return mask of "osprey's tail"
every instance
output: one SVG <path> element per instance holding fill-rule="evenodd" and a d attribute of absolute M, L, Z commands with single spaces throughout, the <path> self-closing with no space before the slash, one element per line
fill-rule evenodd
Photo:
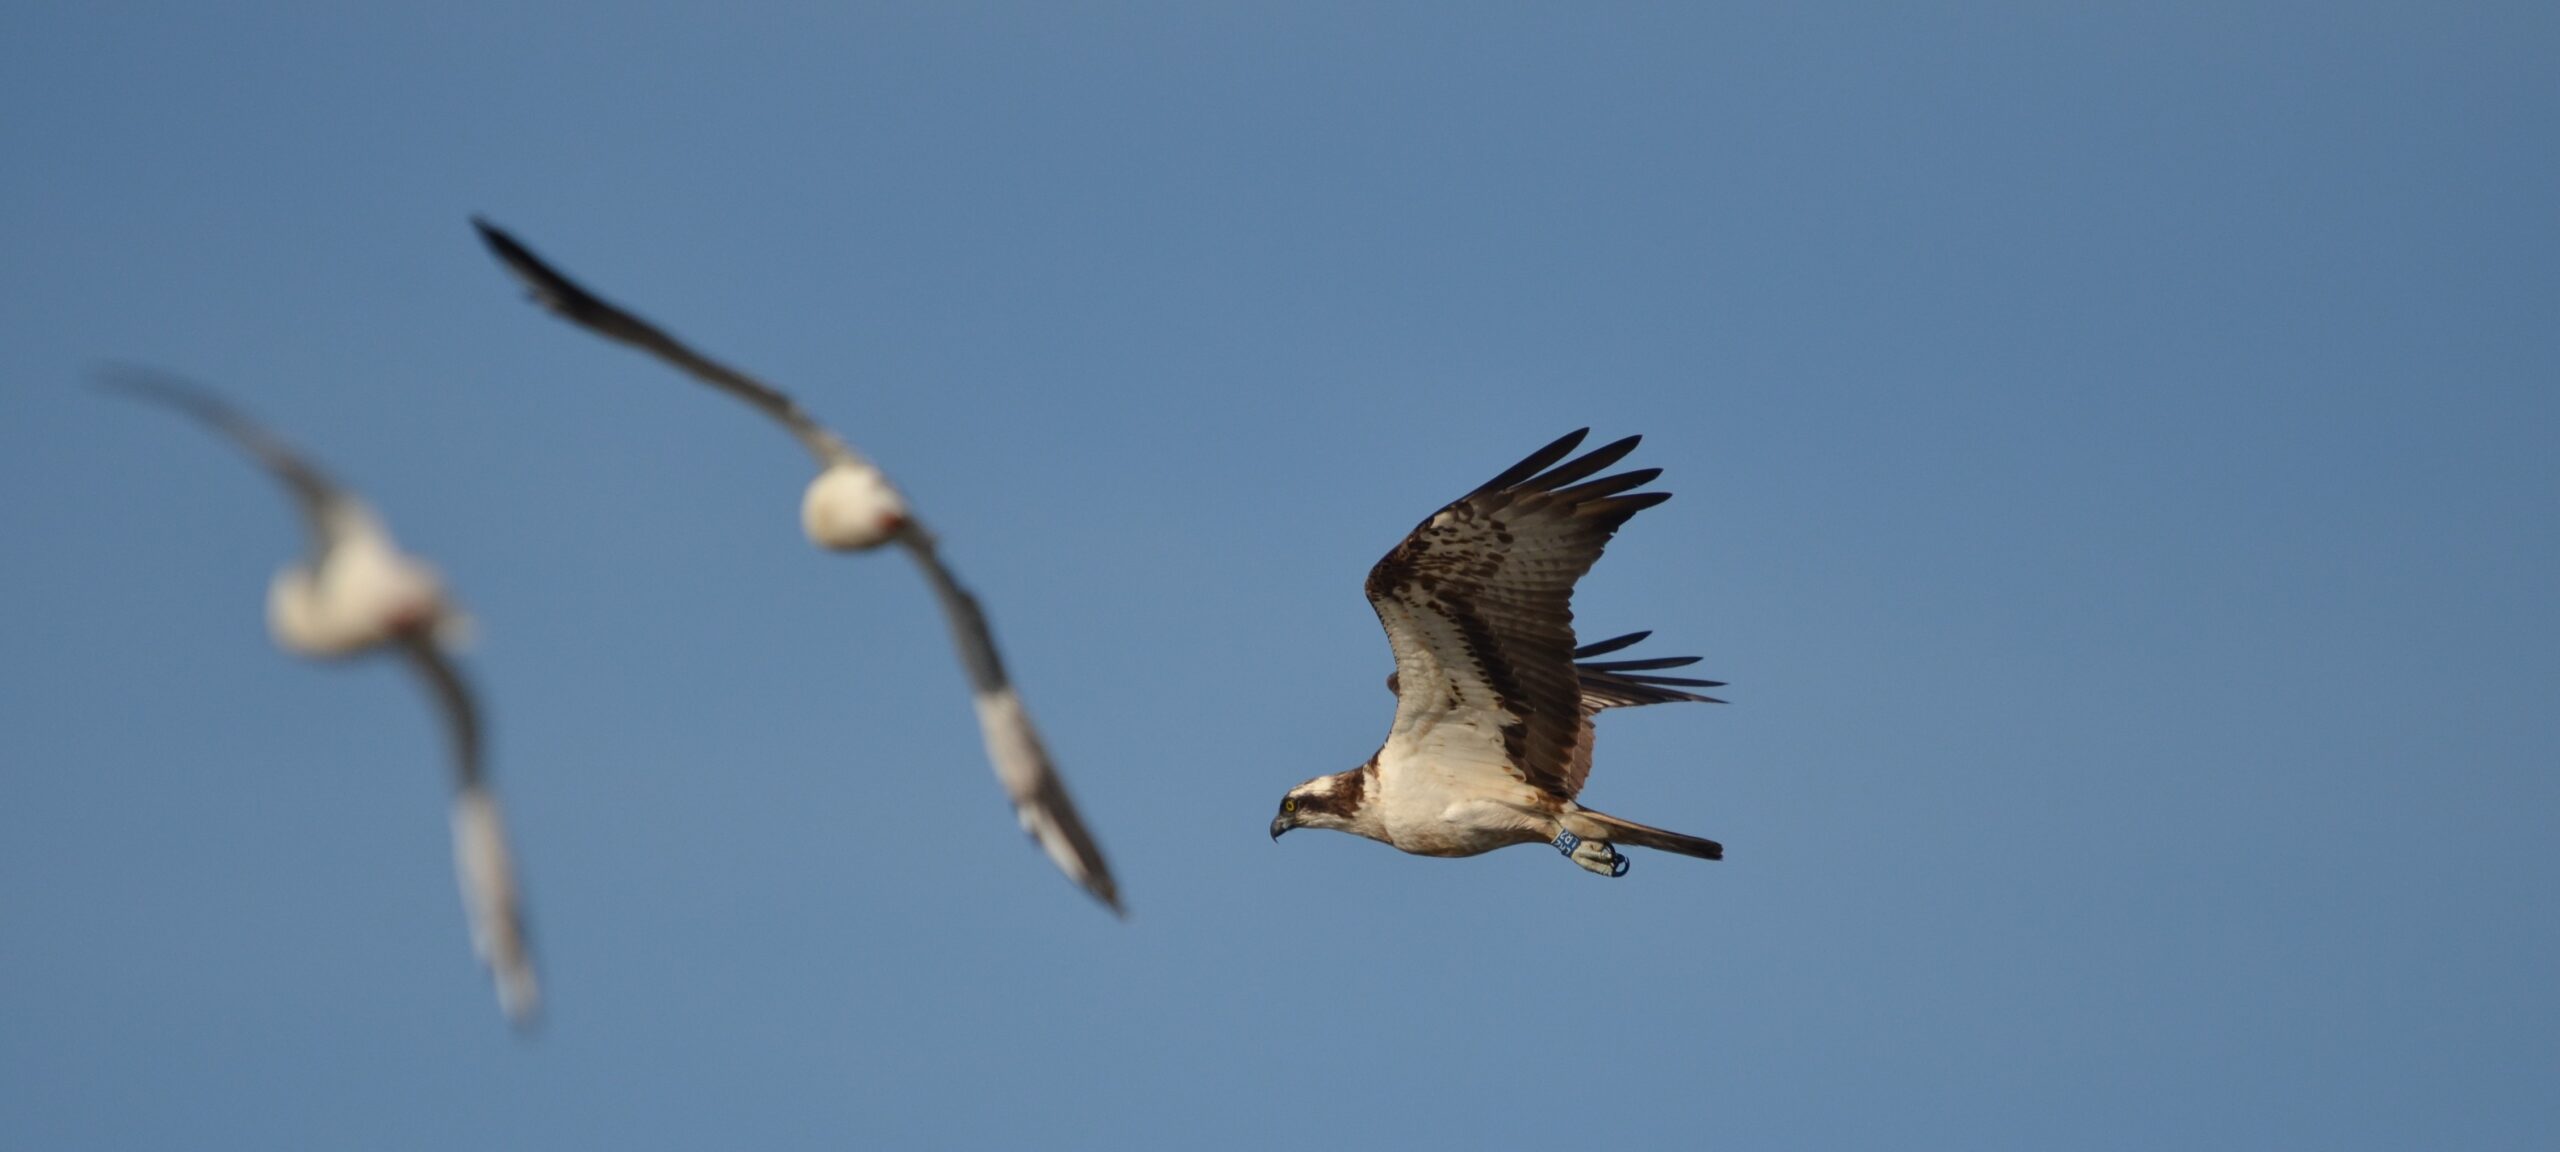
<path fill-rule="evenodd" d="M 1574 652 L 1584 711 L 1594 713 L 1610 708 L 1685 701 L 1722 703 L 1714 698 L 1682 690 L 1686 688 L 1724 686 L 1723 682 L 1650 674 L 1659 670 L 1695 664 L 1699 657 L 1662 657 L 1627 660 L 1595 661 L 1588 658 L 1619 651 L 1650 636 L 1646 630 L 1588 644 Z"/>
<path fill-rule="evenodd" d="M 1594 832 L 1573 831 L 1587 839 L 1602 839 L 1617 845 L 1633 845 L 1711 860 L 1723 859 L 1723 846 L 1715 841 L 1676 833 L 1633 822 L 1585 808 L 1575 813 L 1596 828 Z"/>

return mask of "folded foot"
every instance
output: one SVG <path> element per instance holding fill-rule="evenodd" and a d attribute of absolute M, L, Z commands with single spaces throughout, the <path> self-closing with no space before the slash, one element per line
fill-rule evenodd
<path fill-rule="evenodd" d="M 1621 877 L 1629 870 L 1631 862 L 1606 841 L 1585 840 L 1568 831 L 1561 831 L 1551 843 L 1575 863 L 1585 869 L 1604 876 Z"/>

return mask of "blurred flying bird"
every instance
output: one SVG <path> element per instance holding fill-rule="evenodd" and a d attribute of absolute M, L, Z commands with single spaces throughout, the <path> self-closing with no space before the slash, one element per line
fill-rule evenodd
<path fill-rule="evenodd" d="M 696 352 L 657 327 L 579 286 L 498 227 L 476 217 L 473 223 L 487 247 L 526 287 L 532 300 L 561 317 L 609 339 L 641 349 L 759 409 L 783 425 L 817 461 L 820 471 L 803 495 L 802 520 L 805 533 L 819 548 L 856 552 L 895 542 L 913 559 L 937 597 L 970 684 L 987 753 L 1021 824 L 1061 871 L 1116 913 L 1123 911 L 1114 882 L 1100 850 L 1085 827 L 1004 668 L 984 612 L 939 556 L 937 542 L 882 471 L 808 415 L 786 394 Z"/>
<path fill-rule="evenodd" d="M 267 619 L 280 647 L 308 657 L 332 661 L 390 649 L 411 668 L 440 708 L 453 746 L 455 792 L 451 815 L 455 862 L 474 948 L 493 974 L 501 1009 L 518 1028 L 530 1027 L 537 1015 L 538 994 L 518 889 L 498 806 L 483 769 L 480 724 L 472 696 L 451 656 L 470 626 L 430 566 L 402 551 L 369 506 L 211 392 L 164 373 L 122 367 L 99 374 L 101 386 L 177 410 L 229 439 L 280 482 L 296 503 L 310 540 L 304 556 L 278 572 L 270 585 Z"/>
<path fill-rule="evenodd" d="M 1310 780 L 1287 792 L 1269 829 L 1273 839 L 1299 826 L 1343 830 L 1422 856 L 1470 856 L 1510 845 L 1547 842 L 1588 871 L 1620 877 L 1629 867 L 1616 843 L 1721 860 L 1721 844 L 1628 821 L 1583 807 L 1575 800 L 1591 768 L 1594 716 L 1608 708 L 1680 701 L 1718 702 L 1681 689 L 1722 683 L 1650 674 L 1696 662 L 1696 657 L 1595 661 L 1649 636 L 1642 631 L 1575 647 L 1570 595 L 1619 527 L 1639 511 L 1669 499 L 1669 492 L 1632 493 L 1661 474 L 1649 468 L 1585 480 L 1630 454 L 1641 438 L 1630 436 L 1566 461 L 1589 429 L 1558 439 L 1422 522 L 1370 570 L 1365 590 L 1390 640 L 1397 666 L 1387 683 L 1398 699 L 1393 726 L 1381 749 L 1359 768 Z"/>

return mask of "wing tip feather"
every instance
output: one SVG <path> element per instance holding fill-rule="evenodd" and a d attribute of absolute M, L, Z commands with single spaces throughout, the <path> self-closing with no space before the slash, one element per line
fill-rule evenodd
<path fill-rule="evenodd" d="M 1514 487 L 1539 475 L 1571 453 L 1589 434 L 1590 428 L 1585 426 L 1559 437 L 1529 455 L 1471 492 L 1470 496 Z"/>
<path fill-rule="evenodd" d="M 1537 491 L 1555 491 L 1617 463 L 1631 453 L 1641 441 L 1641 435 L 1630 435 L 1587 452 L 1577 458 L 1561 463 L 1524 483 L 1523 487 Z"/>
<path fill-rule="evenodd" d="M 1578 660 L 1618 651 L 1641 642 L 1652 634 L 1651 630 L 1641 630 L 1582 645 L 1575 650 L 1574 657 Z"/>

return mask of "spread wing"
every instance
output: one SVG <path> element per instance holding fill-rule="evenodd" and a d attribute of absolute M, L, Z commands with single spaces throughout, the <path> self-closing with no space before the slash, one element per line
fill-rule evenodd
<path fill-rule="evenodd" d="M 347 515 L 360 513 L 355 498 L 280 440 L 208 389 L 163 371 L 130 366 L 101 369 L 93 377 L 100 387 L 171 408 L 194 419 L 233 442 L 283 485 L 295 502 L 310 539 L 314 557 L 334 545 Z"/>
<path fill-rule="evenodd" d="M 802 411 L 788 395 L 734 369 L 707 358 L 641 318 L 597 296 L 563 275 L 502 229 L 476 217 L 472 221 L 487 248 L 526 286 L 530 298 L 550 311 L 601 336 L 648 351 L 694 377 L 741 398 L 783 424 L 824 466 L 857 458 L 842 441 Z"/>
<path fill-rule="evenodd" d="M 1631 453 L 1641 438 L 1630 436 L 1567 461 L 1589 431 L 1585 428 L 1558 439 L 1422 522 L 1371 570 L 1365 588 L 1395 651 L 1399 706 L 1381 765 L 1430 763 L 1445 771 L 1503 771 L 1561 799 L 1576 795 L 1588 771 L 1588 723 L 1575 656 L 1570 604 L 1573 586 L 1601 555 L 1610 536 L 1635 513 L 1669 498 L 1664 492 L 1630 493 L 1660 475 L 1654 468 L 1587 479 Z"/>
<path fill-rule="evenodd" d="M 455 758 L 455 794 L 451 814 L 456 868 L 475 951 L 492 970 L 502 1010 L 518 1027 L 529 1027 L 537 1015 L 538 993 L 522 903 L 496 799 L 486 782 L 481 761 L 481 727 L 472 697 L 458 670 L 430 638 L 412 635 L 402 638 L 399 651 L 439 705 L 449 731 Z"/>
<path fill-rule="evenodd" d="M 933 535 L 912 517 L 898 537 L 933 589 L 972 687 L 983 737 L 993 767 L 1025 828 L 1066 875 L 1115 912 L 1123 911 L 1109 868 L 1073 805 L 1027 713 L 1007 677 L 983 610 L 940 559 Z M 751 402 L 785 424 L 824 465 L 862 459 L 838 437 L 806 415 L 784 393 L 702 356 L 655 327 L 587 291 L 545 263 L 503 230 L 475 217 L 474 224 L 489 249 L 529 287 L 533 299 L 567 319 L 608 338 L 647 350 L 685 371 Z"/>
<path fill-rule="evenodd" d="M 519 1026 L 529 1025 L 538 1002 L 519 900 L 495 802 L 482 779 L 478 714 L 458 672 L 428 637 L 412 635 L 401 639 L 400 650 L 439 704 L 451 735 L 456 764 L 456 795 L 453 813 L 456 859 L 475 948 L 495 973 L 502 1010 Z M 358 500 L 273 436 L 208 390 L 166 373 L 129 366 L 102 371 L 96 378 L 103 387 L 174 408 L 225 435 L 280 481 L 295 499 L 310 534 L 315 555 L 332 547 L 353 517 L 367 516 Z"/>

